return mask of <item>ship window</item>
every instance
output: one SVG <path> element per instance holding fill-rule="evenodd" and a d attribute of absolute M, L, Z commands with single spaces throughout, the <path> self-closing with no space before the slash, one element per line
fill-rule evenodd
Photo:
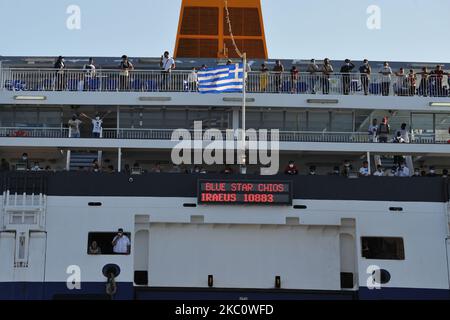
<path fill-rule="evenodd" d="M 114 255 L 118 253 L 114 253 L 113 248 L 112 242 L 117 234 L 117 230 L 116 232 L 91 232 L 88 234 L 87 251 L 88 255 Z M 131 234 L 128 232 L 124 232 L 124 236 L 128 237 L 131 243 Z M 128 253 L 124 253 L 129 255 L 129 250 Z M 95 241 L 96 245 L 94 243 Z"/>
<path fill-rule="evenodd" d="M 362 257 L 369 259 L 392 260 L 405 260 L 404 247 L 404 243 L 402 238 L 386 237 L 361 237 Z"/>

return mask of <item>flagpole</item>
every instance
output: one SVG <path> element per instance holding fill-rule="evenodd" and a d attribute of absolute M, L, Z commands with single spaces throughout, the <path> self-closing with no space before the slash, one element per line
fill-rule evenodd
<path fill-rule="evenodd" d="M 247 63 L 247 59 L 246 52 L 244 52 L 243 55 L 243 93 L 242 114 L 242 133 L 243 153 L 241 161 L 241 166 L 245 167 L 246 163 L 246 89 L 247 69 L 246 67 Z"/>

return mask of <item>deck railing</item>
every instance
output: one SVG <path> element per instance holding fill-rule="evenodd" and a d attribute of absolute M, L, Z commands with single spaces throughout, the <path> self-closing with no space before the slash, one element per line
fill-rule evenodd
<path fill-rule="evenodd" d="M 314 142 L 337 143 L 373 143 L 373 137 L 364 132 L 335 132 L 321 131 L 317 132 L 309 131 L 279 131 L 279 142 Z M 102 139 L 142 140 L 171 140 L 174 130 L 170 129 L 151 129 L 115 128 L 106 128 L 102 130 Z M 0 127 L 0 138 L 4 137 L 25 138 L 70 138 L 70 131 L 68 128 L 34 127 Z M 411 134 L 410 143 L 419 144 L 441 144 L 448 143 L 450 137 L 440 134 L 426 133 L 420 134 Z M 221 131 L 223 140 L 237 139 L 234 131 Z M 211 131 L 203 130 L 201 134 L 204 140 L 211 140 Z M 270 131 L 268 131 L 267 137 L 261 140 L 271 140 Z M 188 130 L 192 138 L 196 132 L 193 130 Z M 81 138 L 91 138 L 91 135 L 84 137 L 82 134 Z M 250 137 L 249 140 L 255 140 Z"/>
<path fill-rule="evenodd" d="M 174 71 L 169 74 L 156 70 L 134 70 L 126 74 L 118 70 L 109 70 L 101 69 L 94 72 L 86 70 L 74 69 L 67 69 L 61 72 L 54 69 L 2 68 L 0 74 L 0 90 L 13 91 L 57 91 L 130 92 L 197 92 L 197 73 L 190 71 Z M 259 72 L 249 72 L 246 83 L 248 92 L 253 93 L 317 94 L 344 95 L 364 95 L 409 96 L 413 95 L 449 97 L 449 78 L 446 74 L 442 77 L 430 75 L 426 79 L 417 74 L 417 78 L 414 82 L 407 76 L 385 76 L 378 73 L 374 73 L 368 77 L 359 73 L 352 73 L 348 74 L 334 73 L 330 75 L 302 73 L 294 75 L 289 72 L 278 73 L 272 72 L 263 73 Z"/>

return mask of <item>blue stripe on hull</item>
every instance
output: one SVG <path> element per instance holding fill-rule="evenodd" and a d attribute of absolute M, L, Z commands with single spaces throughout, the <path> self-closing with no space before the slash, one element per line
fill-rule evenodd
<path fill-rule="evenodd" d="M 379 290 L 372 290 L 362 287 L 358 292 L 340 291 L 283 290 L 240 290 L 226 289 L 166 288 L 150 288 L 134 287 L 132 283 L 117 283 L 118 289 L 114 299 L 121 300 L 130 300 L 134 299 L 147 300 L 238 300 L 244 298 L 250 300 L 348 300 L 358 298 L 362 300 L 425 300 L 429 299 L 450 300 L 450 290 L 440 289 L 394 288 L 383 288 Z M 106 299 L 110 298 L 105 294 L 105 282 L 93 282 L 81 283 L 81 290 L 69 290 L 64 282 L 48 282 L 44 283 L 30 282 L 0 282 L 0 300 L 39 300 L 62 299 Z"/>

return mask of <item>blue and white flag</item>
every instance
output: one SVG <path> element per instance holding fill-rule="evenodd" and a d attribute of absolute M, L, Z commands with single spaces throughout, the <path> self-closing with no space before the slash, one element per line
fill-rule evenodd
<path fill-rule="evenodd" d="M 243 92 L 244 74 L 243 63 L 238 64 L 234 64 L 222 66 L 218 66 L 214 68 L 209 68 L 198 72 L 198 87 L 200 93 L 211 93 L 234 92 Z"/>

